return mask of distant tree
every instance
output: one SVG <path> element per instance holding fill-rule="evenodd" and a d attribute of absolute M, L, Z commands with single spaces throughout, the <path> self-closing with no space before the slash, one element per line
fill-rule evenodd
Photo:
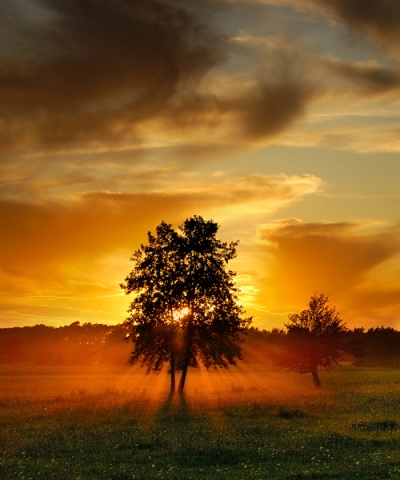
<path fill-rule="evenodd" d="M 134 294 L 126 324 L 132 329 L 128 337 L 134 343 L 130 360 L 132 364 L 140 361 L 149 370 L 160 370 L 167 361 L 171 378 L 171 392 L 175 392 L 175 374 L 177 370 L 182 372 L 178 389 L 183 394 L 188 368 L 197 367 L 200 362 L 207 367 L 216 366 L 225 368 L 235 364 L 235 359 L 241 357 L 240 333 L 244 332 L 251 319 L 242 319 L 243 309 L 237 303 L 237 289 L 234 282 L 235 272 L 227 269 L 227 263 L 236 256 L 237 242 L 225 243 L 216 238 L 219 225 L 212 221 L 206 221 L 199 215 L 186 220 L 176 232 L 170 224 L 163 222 L 157 226 L 155 236 L 148 232 L 148 245 L 142 245 L 131 257 L 134 267 L 121 286 L 127 294 Z"/>
<path fill-rule="evenodd" d="M 282 363 L 288 368 L 302 374 L 307 373 L 311 373 L 315 387 L 320 388 L 321 382 L 318 373 L 318 367 L 329 369 L 338 364 L 338 361 L 342 358 L 343 342 L 343 335 L 347 330 L 346 326 L 340 318 L 334 307 L 329 305 L 329 298 L 323 294 L 316 293 L 312 295 L 308 304 L 308 308 L 299 313 L 289 314 L 289 323 L 284 324 L 288 331 L 289 348 Z"/>

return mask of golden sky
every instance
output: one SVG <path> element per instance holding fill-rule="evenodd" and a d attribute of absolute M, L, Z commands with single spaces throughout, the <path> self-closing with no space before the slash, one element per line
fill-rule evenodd
<path fill-rule="evenodd" d="M 313 292 L 326 293 L 349 327 L 400 326 L 400 12 L 398 0 L 118 0 L 3 0 L 0 24 L 0 327 L 38 324 L 65 325 L 74 321 L 115 324 L 124 321 L 129 300 L 118 286 L 131 269 L 130 256 L 162 220 L 177 226 L 193 214 L 219 222 L 221 239 L 240 242 L 235 262 L 241 302 L 259 328 L 283 327 L 288 314 L 304 309 Z"/>

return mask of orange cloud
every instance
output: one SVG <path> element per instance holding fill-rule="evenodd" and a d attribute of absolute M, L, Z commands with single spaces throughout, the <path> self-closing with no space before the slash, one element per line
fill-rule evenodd
<path fill-rule="evenodd" d="M 371 324 L 376 327 L 385 313 L 387 322 L 395 323 L 400 321 L 398 314 L 400 303 L 400 288 L 390 281 L 393 277 L 383 266 L 389 265 L 398 272 L 400 268 L 400 234 L 398 228 L 373 233 L 362 230 L 361 225 L 345 223 L 319 224 L 284 223 L 260 230 L 260 240 L 264 243 L 266 268 L 270 268 L 268 278 L 264 278 L 266 291 L 272 288 L 277 297 L 273 301 L 275 305 L 287 305 L 289 310 L 300 308 L 313 292 L 319 291 L 329 295 L 338 306 L 349 325 Z M 385 304 L 385 312 L 382 309 Z"/>
<path fill-rule="evenodd" d="M 178 222 L 197 212 L 208 211 L 250 205 L 250 211 L 254 204 L 263 205 L 263 209 L 275 209 L 316 191 L 320 184 L 319 179 L 310 175 L 295 177 L 277 176 L 279 177 L 254 176 L 230 177 L 224 182 L 174 185 L 172 194 L 161 191 L 122 194 L 107 192 L 97 192 L 85 194 L 68 203 L 63 201 L 38 204 L 4 200 L 0 202 L 3 235 L 1 241 L 2 269 L 24 275 L 34 271 L 39 275 L 47 275 L 45 267 L 59 261 L 66 265 L 74 256 L 85 262 L 85 258 L 94 258 L 114 249 L 135 247 L 140 241 L 144 241 L 146 232 L 152 229 L 163 219 L 173 223 Z"/>

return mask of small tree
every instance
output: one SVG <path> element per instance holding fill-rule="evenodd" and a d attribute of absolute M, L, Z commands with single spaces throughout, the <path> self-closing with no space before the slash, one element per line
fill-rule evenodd
<path fill-rule="evenodd" d="M 127 294 L 136 294 L 129 308 L 130 317 L 125 322 L 132 328 L 129 337 L 133 342 L 134 347 L 131 355 L 131 364 L 141 361 L 143 365 L 147 365 L 148 372 L 161 369 L 165 362 L 169 362 L 169 372 L 171 376 L 171 392 L 175 392 L 175 372 L 178 370 L 182 372 L 179 384 L 179 393 L 183 393 L 189 366 L 196 367 L 201 361 L 207 368 L 211 366 L 227 367 L 235 364 L 235 358 L 241 358 L 240 332 L 243 332 L 252 319 L 242 319 L 243 309 L 237 303 L 237 290 L 234 283 L 235 272 L 226 269 L 228 262 L 236 256 L 237 242 L 225 243 L 216 238 L 219 226 L 214 221 L 205 221 L 201 216 L 194 216 L 183 223 L 178 232 L 172 229 L 172 225 L 162 222 L 156 229 L 156 235 L 148 234 L 148 245 L 142 245 L 132 256 L 134 267 L 122 286 Z"/>
<path fill-rule="evenodd" d="M 311 298 L 308 304 L 308 309 L 302 311 L 301 313 L 289 314 L 290 323 L 284 324 L 288 331 L 289 351 L 283 361 L 284 366 L 302 374 L 307 373 L 311 373 L 315 387 L 320 388 L 321 382 L 318 373 L 318 367 L 329 369 L 337 365 L 342 356 L 343 338 L 343 334 L 347 329 L 333 306 L 329 305 L 327 295 L 314 293 Z"/>

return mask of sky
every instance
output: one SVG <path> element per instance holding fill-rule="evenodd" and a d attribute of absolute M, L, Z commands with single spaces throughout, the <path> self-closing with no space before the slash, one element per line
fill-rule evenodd
<path fill-rule="evenodd" d="M 124 322 L 130 299 L 119 286 L 132 268 L 131 255 L 162 220 L 177 227 L 194 214 L 219 223 L 219 237 L 225 241 L 239 241 L 237 258 L 229 265 L 236 271 L 241 303 L 257 328 L 283 328 L 289 314 L 301 311 L 315 292 L 326 294 L 348 327 L 400 327 L 400 14 L 397 0 L 67 0 L 1 0 L 0 42 L 0 327 L 42 324 L 60 326 L 74 321 L 113 324 Z"/>

